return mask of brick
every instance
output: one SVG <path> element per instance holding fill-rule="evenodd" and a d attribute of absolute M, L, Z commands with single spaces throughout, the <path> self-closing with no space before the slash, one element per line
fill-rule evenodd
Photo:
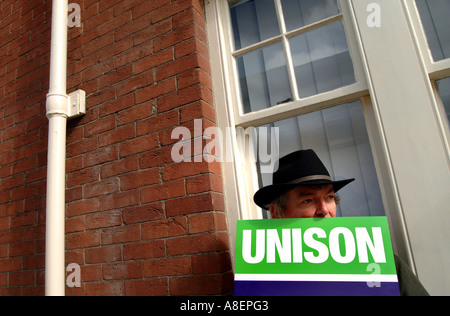
<path fill-rule="evenodd" d="M 107 195 L 118 191 L 119 187 L 119 179 L 115 178 L 110 178 L 105 180 L 104 180 L 87 184 L 84 187 L 84 197 L 89 198 Z"/>
<path fill-rule="evenodd" d="M 15 243 L 10 249 L 9 253 L 9 257 L 14 257 L 28 255 L 34 254 L 36 250 L 36 245 L 35 241 L 24 241 L 26 242 Z"/>
<path fill-rule="evenodd" d="M 133 76 L 132 64 L 121 68 L 115 68 L 109 73 L 104 75 L 99 78 L 99 89 L 103 88 L 107 86 L 113 85 L 121 81 L 125 80 Z"/>
<path fill-rule="evenodd" d="M 141 154 L 139 158 L 140 162 L 142 168 L 149 168 L 159 166 L 161 166 L 165 164 L 170 163 L 173 161 L 171 155 L 171 149 L 170 147 L 166 147 L 164 148 L 160 148 Z"/>
<path fill-rule="evenodd" d="M 183 179 L 177 180 L 155 185 L 145 188 L 141 189 L 141 197 L 143 203 L 147 203 L 165 200 L 178 197 L 185 195 L 185 183 Z"/>
<path fill-rule="evenodd" d="M 86 263 L 91 264 L 96 263 L 100 263 L 118 261 L 122 260 L 122 247 L 119 245 L 112 246 L 86 249 L 85 252 Z"/>
<path fill-rule="evenodd" d="M 124 245 L 124 260 L 133 260 L 144 259 L 157 258 L 165 256 L 165 250 L 164 241 L 160 240 L 150 241 L 136 243 L 132 243 Z"/>
<path fill-rule="evenodd" d="M 40 196 L 38 196 L 26 199 L 25 201 L 24 210 L 26 212 L 37 210 L 44 210 L 46 205 L 46 196 L 44 195 Z M 41 185 L 44 186 L 44 185 L 45 184 Z"/>
<path fill-rule="evenodd" d="M 195 176 L 208 173 L 213 164 L 203 162 L 197 162 L 193 161 L 191 162 L 186 162 L 174 163 L 163 166 L 162 171 L 164 181 L 187 177 L 191 176 Z"/>
<path fill-rule="evenodd" d="M 80 216 L 72 218 L 66 218 L 65 223 L 65 233 L 70 233 L 83 231 L 85 227 L 84 222 L 84 217 Z"/>
<path fill-rule="evenodd" d="M 172 129 L 179 125 L 178 111 L 172 111 L 164 113 L 157 115 L 155 115 L 147 119 L 137 123 L 137 134 L 140 135 L 152 133 L 166 129 Z"/>
<path fill-rule="evenodd" d="M 207 254 L 201 255 L 197 255 L 192 257 L 192 264 L 193 274 L 197 275 L 208 274 L 214 274 L 226 272 L 231 271 L 232 268 L 230 254 L 227 252 L 221 252 L 219 253 Z"/>
<path fill-rule="evenodd" d="M 25 183 L 30 183 L 40 181 L 46 179 L 47 175 L 47 166 L 40 168 L 35 168 L 24 175 L 25 177 Z M 37 162 L 36 160 L 36 164 L 37 166 Z"/>
<path fill-rule="evenodd" d="M 190 86 L 195 85 L 200 83 L 206 86 L 211 90 L 211 80 L 210 75 L 201 69 L 193 69 L 195 70 L 190 70 L 178 76 L 177 82 L 178 86 L 179 89 L 183 89 Z"/>
<path fill-rule="evenodd" d="M 81 266 L 81 271 L 82 283 L 87 282 L 98 281 L 102 280 L 102 266 L 99 264 L 94 264 L 96 265 Z M 105 262 L 108 258 L 104 258 L 106 259 Z M 83 293 L 84 295 L 84 290 Z"/>
<path fill-rule="evenodd" d="M 139 161 L 138 157 L 134 156 L 131 156 L 124 159 L 122 159 L 105 164 L 101 166 L 101 176 L 102 178 L 106 178 L 138 170 L 139 166 Z"/>
<path fill-rule="evenodd" d="M 187 234 L 187 222 L 186 218 L 179 217 L 165 220 L 156 221 L 148 223 L 142 224 L 142 239 L 158 239 L 178 236 Z"/>
<path fill-rule="evenodd" d="M 131 38 L 124 38 L 105 48 L 99 51 L 99 59 L 100 61 L 105 60 L 109 58 L 111 58 L 115 59 L 115 65 L 118 69 L 119 67 L 126 65 L 119 61 L 117 61 L 117 57 L 122 54 L 126 54 L 132 51 L 133 45 L 133 39 Z"/>
<path fill-rule="evenodd" d="M 113 12 L 109 10 L 104 13 L 108 14 L 108 18 L 103 21 L 107 21 L 107 22 L 100 25 L 99 25 L 98 29 L 99 35 L 101 35 L 111 31 L 117 29 L 132 20 L 132 15 L 131 11 L 123 12 L 125 13 L 118 15 L 120 16 L 112 17 L 111 14 Z"/>
<path fill-rule="evenodd" d="M 130 191 L 114 193 L 101 197 L 102 210 L 106 210 L 119 209 L 130 206 L 134 206 L 139 204 L 139 190 L 130 190 Z"/>
<path fill-rule="evenodd" d="M 123 296 L 125 293 L 124 285 L 122 281 L 101 281 L 103 282 L 90 283 L 86 284 L 86 295 L 89 296 Z"/>
<path fill-rule="evenodd" d="M 129 280 L 125 281 L 125 296 L 165 296 L 169 294 L 169 290 L 167 278 L 160 278 L 156 279 L 151 279 Z"/>
<path fill-rule="evenodd" d="M 198 59 L 196 54 L 191 54 L 181 58 L 174 61 L 161 66 L 157 68 L 156 74 L 156 81 L 160 81 L 165 79 L 182 73 L 191 69 L 199 67 Z"/>
<path fill-rule="evenodd" d="M 157 84 L 148 87 L 136 92 L 136 103 L 140 103 L 148 101 L 170 93 L 176 90 L 176 84 L 175 79 L 169 79 L 157 83 Z"/>
<path fill-rule="evenodd" d="M 88 138 L 113 129 L 116 127 L 116 120 L 114 116 L 109 116 L 102 119 L 97 119 L 93 122 L 84 126 L 84 136 Z"/>
<path fill-rule="evenodd" d="M 122 66 L 134 63 L 136 61 L 146 57 L 152 54 L 153 52 L 153 48 L 151 44 L 152 43 L 144 43 L 138 46 L 134 46 L 132 50 L 128 52 L 116 57 L 116 67 L 122 67 Z M 128 39 L 132 42 L 131 38 Z"/>
<path fill-rule="evenodd" d="M 107 212 L 104 212 L 86 215 L 85 218 L 85 228 L 88 229 L 92 229 L 109 227 L 120 226 L 122 223 L 122 215 L 121 211 L 111 211 Z"/>
<path fill-rule="evenodd" d="M 120 28 L 115 31 L 115 36 L 116 40 L 120 40 L 121 39 L 148 27 L 151 25 L 151 18 L 149 14 L 147 14 L 133 20 L 126 28 Z"/>
<path fill-rule="evenodd" d="M 191 1 L 177 0 L 172 2 L 153 11 L 152 18 L 152 22 L 156 22 L 160 20 L 165 19 L 176 14 L 177 13 L 185 10 L 192 6 L 192 5 Z"/>
<path fill-rule="evenodd" d="M 103 265 L 103 278 L 106 280 L 118 280 L 135 279 L 142 278 L 143 274 L 143 265 L 142 261 L 133 261 L 129 262 L 125 262 L 109 263 Z"/>
<path fill-rule="evenodd" d="M 171 31 L 172 29 L 172 20 L 168 19 L 157 23 L 155 23 L 148 27 L 134 34 L 133 37 L 134 45 L 138 45 L 144 42 L 150 41 L 162 35 Z M 134 8 L 133 11 L 137 11 L 137 8 Z M 147 2 L 146 2 L 142 5 L 146 5 Z"/>
<path fill-rule="evenodd" d="M 94 151 L 85 154 L 85 166 L 88 167 L 101 164 L 102 163 L 109 162 L 118 158 L 118 152 L 117 147 L 113 146 L 107 146 L 109 147 L 104 147 Z"/>
<path fill-rule="evenodd" d="M 189 216 L 189 234 L 193 234 L 206 232 L 219 231 L 226 231 L 227 229 L 225 214 L 220 212 L 213 212 L 215 213 L 196 214 Z"/>
<path fill-rule="evenodd" d="M 90 231 L 88 232 L 82 232 L 70 234 L 66 235 L 66 249 L 78 249 L 99 246 L 100 244 L 100 237 L 99 232 L 95 231 Z"/>
<path fill-rule="evenodd" d="M 100 106 L 100 116 L 102 117 L 125 109 L 131 107 L 135 105 L 135 99 L 133 94 L 129 94 L 120 97 L 116 99 L 110 101 Z"/>
<path fill-rule="evenodd" d="M 158 113 L 165 112 L 181 106 L 201 100 L 205 101 L 209 104 L 212 104 L 212 96 L 211 92 L 201 85 L 197 85 L 180 90 L 175 93 L 170 94 L 166 96 L 160 97 L 158 100 Z"/>
<path fill-rule="evenodd" d="M 228 242 L 219 163 L 175 164 L 171 156 L 172 145 L 178 141 L 171 139 L 171 131 L 181 124 L 193 129 L 193 119 L 203 118 L 205 122 L 215 122 L 203 0 L 101 1 L 87 0 L 82 3 L 82 28 L 69 28 L 68 65 L 68 92 L 83 89 L 87 94 L 87 114 L 68 122 L 66 174 L 66 264 L 75 262 L 81 265 L 82 288 L 66 288 L 67 295 L 150 295 L 231 294 L 232 277 L 228 263 Z M 32 2 L 7 0 L 2 6 L 1 21 L 0 36 L 2 40 L 0 68 L 0 135 L 2 144 L 0 149 L 2 188 L 0 195 L 0 295 L 44 295 L 45 273 L 45 209 L 48 133 L 48 120 L 45 113 L 49 63 L 51 26 L 47 21 L 51 13 L 51 6 Z"/>
<path fill-rule="evenodd" d="M 155 184 L 160 182 L 161 179 L 159 169 L 154 167 L 153 169 L 145 170 L 126 174 L 120 177 L 121 189 L 125 191 L 128 190 Z"/>
<path fill-rule="evenodd" d="M 100 167 L 98 166 L 94 166 L 89 168 L 84 168 L 84 169 L 69 173 L 67 176 L 67 187 L 70 188 L 75 186 L 92 182 L 99 180 L 100 171 Z"/>
<path fill-rule="evenodd" d="M 11 217 L 11 219 L 10 228 L 14 228 L 19 227 L 32 225 L 36 223 L 37 221 L 37 212 L 35 211 L 30 211 L 32 212 L 28 212 L 14 216 Z"/>
<path fill-rule="evenodd" d="M 120 243 L 125 243 L 129 242 L 138 241 L 141 239 L 141 231 L 139 225 L 128 225 L 126 226 L 107 229 L 104 229 L 101 234 L 101 241 L 102 245 L 108 245 Z"/>
<path fill-rule="evenodd" d="M 114 43 L 115 38 L 113 33 L 108 33 L 104 35 L 96 38 L 81 47 L 82 51 L 82 57 L 87 56 L 100 50 L 103 48 L 108 46 Z"/>
<path fill-rule="evenodd" d="M 36 276 L 36 272 L 34 271 L 23 271 L 19 272 L 15 272 L 10 274 L 9 282 L 9 286 L 24 286 L 35 285 Z"/>
<path fill-rule="evenodd" d="M 178 277 L 174 277 L 169 280 L 170 284 L 171 295 L 203 295 L 224 294 L 232 291 L 233 287 L 233 277 L 232 273 L 227 273 L 229 274 L 217 275 L 200 276 Z"/>
<path fill-rule="evenodd" d="M 0 273 L 4 272 L 17 271 L 21 269 L 21 263 L 22 259 L 19 257 L 15 258 L 3 259 L 0 259 Z"/>
<path fill-rule="evenodd" d="M 153 204 L 144 205 L 131 208 L 123 211 L 123 220 L 125 224 L 128 224 L 144 222 L 161 219 L 164 217 L 164 207 L 163 203 L 151 203 Z"/>
<path fill-rule="evenodd" d="M 149 102 L 142 104 L 120 112 L 119 111 L 117 120 L 119 125 L 127 124 L 141 120 L 151 116 L 153 111 L 153 104 L 152 102 Z"/>
<path fill-rule="evenodd" d="M 2 190 L 7 190 L 21 186 L 24 184 L 24 178 L 23 174 L 18 174 L 20 175 L 15 175 L 4 179 L 3 178 L 1 183 L 2 185 Z M 10 193 L 9 195 L 8 193 L 8 201 L 9 199 Z"/>
<path fill-rule="evenodd" d="M 98 148 L 98 143 L 97 138 L 95 138 L 91 137 L 91 138 L 84 139 L 79 141 L 80 142 L 71 143 L 67 144 L 67 150 L 66 155 L 68 158 L 73 157 L 77 155 L 92 151 Z"/>
<path fill-rule="evenodd" d="M 131 155 L 154 149 L 158 146 L 158 140 L 156 134 L 152 134 L 133 139 L 120 144 L 119 149 L 121 158 Z"/>
<path fill-rule="evenodd" d="M 102 147 L 116 143 L 121 142 L 125 140 L 134 138 L 135 136 L 135 129 L 134 125 L 126 125 L 104 133 L 100 135 L 99 136 L 98 143 L 99 141 L 99 147 Z"/>
<path fill-rule="evenodd" d="M 192 269 L 191 264 L 191 256 L 183 256 L 179 257 L 164 258 L 149 260 L 144 261 L 144 277 L 148 277 L 151 278 L 161 276 L 172 276 L 187 275 L 191 274 Z"/>
<path fill-rule="evenodd" d="M 115 65 L 114 63 L 114 59 L 108 59 L 94 65 L 83 72 L 83 82 L 88 82 L 86 81 L 92 80 L 101 76 L 106 73 L 110 72 L 114 69 Z"/>
<path fill-rule="evenodd" d="M 211 252 L 225 251 L 225 250 L 229 249 L 228 235 L 225 233 L 206 233 L 197 235 L 172 238 L 167 240 L 167 252 L 169 256 L 206 253 Z"/>
<path fill-rule="evenodd" d="M 24 270 L 37 269 L 44 269 L 45 267 L 45 255 L 46 254 L 43 253 L 32 256 L 22 257 L 23 267 Z M 40 284 L 44 284 L 42 283 L 37 283 Z"/>
<path fill-rule="evenodd" d="M 174 55 L 173 48 L 169 48 L 156 53 L 155 53 L 148 57 L 136 62 L 134 65 L 134 70 L 135 74 L 139 74 L 150 69 L 152 69 L 156 67 L 164 64 L 173 60 L 174 59 Z"/>
<path fill-rule="evenodd" d="M 116 85 L 117 96 L 119 97 L 146 87 L 152 85 L 154 81 L 153 71 L 147 71 L 149 72 L 144 72 L 134 76 L 125 81 L 121 82 Z M 135 72 L 136 74 L 136 64 L 138 63 L 134 63 Z"/>
<path fill-rule="evenodd" d="M 208 175 L 203 175 L 190 178 L 189 177 L 186 181 L 187 194 L 192 194 L 206 192 L 210 191 L 219 192 L 223 192 L 223 184 L 221 175 L 211 174 L 206 174 Z"/>

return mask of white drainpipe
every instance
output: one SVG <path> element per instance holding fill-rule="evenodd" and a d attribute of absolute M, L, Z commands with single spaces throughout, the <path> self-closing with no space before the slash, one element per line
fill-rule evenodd
<path fill-rule="evenodd" d="M 47 110 L 46 114 L 49 120 L 47 188 L 46 211 L 46 247 L 45 270 L 45 292 L 47 296 L 65 296 L 65 173 L 66 151 L 66 135 L 67 119 L 72 117 L 81 115 L 85 113 L 84 98 L 84 91 L 78 91 L 68 96 L 66 89 L 67 47 L 67 32 L 68 0 L 53 0 L 52 13 L 52 25 L 50 67 L 50 77 L 49 92 L 47 96 Z"/>

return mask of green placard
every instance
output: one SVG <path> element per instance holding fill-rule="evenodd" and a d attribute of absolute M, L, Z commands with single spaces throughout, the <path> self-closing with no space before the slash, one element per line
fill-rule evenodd
<path fill-rule="evenodd" d="M 388 224 L 386 217 L 343 217 L 339 218 L 299 219 L 246 220 L 237 222 L 236 257 L 235 271 L 237 275 L 242 274 L 296 274 L 369 275 L 373 274 L 390 275 L 396 275 L 394 259 Z"/>

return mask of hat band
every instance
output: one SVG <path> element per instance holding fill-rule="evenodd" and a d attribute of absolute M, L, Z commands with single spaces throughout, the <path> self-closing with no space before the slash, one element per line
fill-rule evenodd
<path fill-rule="evenodd" d="M 287 183 L 285 184 L 296 184 L 308 181 L 319 180 L 325 180 L 332 181 L 332 179 L 330 176 L 322 175 L 312 175 L 314 176 L 309 176 L 300 178 Z"/>

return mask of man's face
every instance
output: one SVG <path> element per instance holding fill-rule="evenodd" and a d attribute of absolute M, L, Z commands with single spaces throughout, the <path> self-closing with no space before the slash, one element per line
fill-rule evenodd
<path fill-rule="evenodd" d="M 325 217 L 336 217 L 336 204 L 333 186 L 331 185 L 313 186 L 299 186 L 288 192 L 287 199 L 287 207 L 282 218 L 302 218 Z M 274 219 L 279 217 L 273 212 L 271 207 L 271 212 Z"/>

